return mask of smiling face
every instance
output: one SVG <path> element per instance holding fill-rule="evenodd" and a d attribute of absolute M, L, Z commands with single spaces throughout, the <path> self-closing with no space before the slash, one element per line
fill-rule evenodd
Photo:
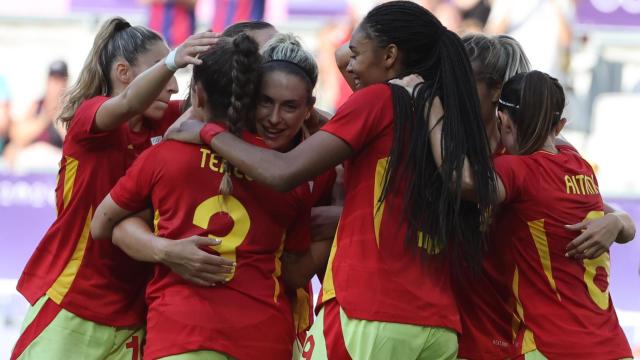
<path fill-rule="evenodd" d="M 256 113 L 256 128 L 258 134 L 270 148 L 282 151 L 288 150 L 295 145 L 294 140 L 301 128 L 304 121 L 310 114 L 313 108 L 313 99 L 309 99 L 310 93 L 307 82 L 298 76 L 277 70 L 264 73 Z"/>
<path fill-rule="evenodd" d="M 131 67 L 134 78 L 158 62 L 163 61 L 169 52 L 169 49 L 164 41 L 157 41 L 150 44 L 148 51 L 138 56 L 137 60 L 135 65 Z M 168 106 L 171 95 L 178 92 L 178 86 L 175 77 L 172 77 L 161 92 L 156 99 L 144 113 L 146 117 L 157 120 L 163 116 Z"/>
<path fill-rule="evenodd" d="M 365 87 L 372 84 L 385 82 L 393 77 L 389 72 L 389 67 L 385 65 L 386 55 L 385 51 L 376 46 L 375 41 L 369 38 L 359 26 L 353 33 L 349 46 L 351 53 L 351 57 L 346 70 L 353 76 L 354 82 L 357 89 Z"/>

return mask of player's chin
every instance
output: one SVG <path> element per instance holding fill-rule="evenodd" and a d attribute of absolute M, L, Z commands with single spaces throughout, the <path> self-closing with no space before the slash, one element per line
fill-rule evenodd
<path fill-rule="evenodd" d="M 155 120 L 157 120 L 161 119 L 164 115 L 165 111 L 167 110 L 168 104 L 163 102 L 158 101 L 154 101 L 154 102 L 144 113 L 145 117 Z"/>

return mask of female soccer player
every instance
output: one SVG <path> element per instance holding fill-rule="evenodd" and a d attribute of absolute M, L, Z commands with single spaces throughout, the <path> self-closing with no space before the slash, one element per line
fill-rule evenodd
<path fill-rule="evenodd" d="M 461 314 L 462 332 L 459 338 L 459 357 L 466 359 L 493 359 L 514 357 L 527 350 L 515 345 L 513 327 L 521 322 L 515 314 L 515 302 L 513 298 L 511 280 L 516 267 L 509 246 L 496 242 L 491 234 L 501 230 L 495 227 L 489 237 L 488 246 L 481 273 L 473 274 L 470 270 L 454 274 L 454 286 Z M 529 70 L 529 63 L 522 49 L 515 39 L 505 35 L 489 36 L 481 34 L 471 34 L 462 37 L 473 68 L 480 101 L 480 107 L 487 130 L 487 134 L 495 156 L 504 154 L 497 125 L 496 111 L 502 85 L 515 74 Z M 626 242 L 631 240 L 636 230 L 628 214 L 621 211 L 614 211 L 605 204 L 605 217 L 593 220 L 588 224 L 578 224 L 586 230 L 577 238 L 577 242 L 587 242 L 591 248 L 604 246 L 608 248 L 613 241 Z"/>
<path fill-rule="evenodd" d="M 326 303 L 308 337 L 303 358 L 343 358 L 347 353 L 354 358 L 455 358 L 457 349 L 456 331 L 460 329 L 458 313 L 450 285 L 449 262 L 457 253 L 478 257 L 482 241 L 480 227 L 487 219 L 494 192 L 492 172 L 470 66 L 462 44 L 457 36 L 443 27 L 433 15 L 415 3 L 395 0 L 372 9 L 354 33 L 350 44 L 353 55 L 349 66 L 359 90 L 338 111 L 334 118 L 317 133 L 286 154 L 251 146 L 216 126 L 186 122 L 173 136 L 194 142 L 199 135 L 229 161 L 253 178 L 281 190 L 286 190 L 345 160 L 346 195 L 344 207 L 323 285 L 322 301 Z M 447 119 L 445 175 L 441 177 L 431 157 L 426 123 L 412 120 L 429 109 L 438 96 L 443 102 Z M 450 192 L 450 180 L 461 168 L 465 153 L 472 157 L 481 200 L 480 206 L 459 203 L 459 186 Z M 430 79 L 429 86 L 421 90 L 413 103 L 403 89 L 383 84 L 390 79 L 414 71 Z"/>
<path fill-rule="evenodd" d="M 100 206 L 92 224 L 92 233 L 98 237 L 109 237 L 115 222 L 127 215 L 145 208 L 150 202 L 159 215 L 157 223 L 158 237 L 179 238 L 195 234 L 209 234 L 222 240 L 213 250 L 236 263 L 225 284 L 207 287 L 190 284 L 165 267 L 158 265 L 145 293 L 149 307 L 145 356 L 150 358 L 191 359 L 286 359 L 291 357 L 294 334 L 290 304 L 284 293 L 280 257 L 284 250 L 298 252 L 308 249 L 309 188 L 304 186 L 285 194 L 268 189 L 227 164 L 225 160 L 207 148 L 171 141 L 167 141 L 143 154 Z M 260 61 L 257 44 L 244 33 L 232 39 L 223 38 L 208 52 L 201 56 L 204 64 L 194 67 L 192 95 L 194 116 L 209 119 L 228 119 L 229 129 L 237 131 L 252 119 Z M 311 109 L 310 103 L 295 104 L 303 114 Z M 262 141 L 245 132 L 245 138 L 255 143 Z M 265 126 L 265 135 L 279 135 Z M 271 136 L 268 141 L 277 141 L 278 136 Z M 290 81 L 290 87 L 301 85 Z"/>
<path fill-rule="evenodd" d="M 534 71 L 516 75 L 504 84 L 498 106 L 501 139 L 509 155 L 498 156 L 494 161 L 498 179 L 498 202 L 502 205 L 495 224 L 494 241 L 511 248 L 516 266 L 511 282 L 518 314 L 524 324 L 514 330 L 527 358 L 535 359 L 546 358 L 614 359 L 631 358 L 631 351 L 617 319 L 608 290 L 609 255 L 608 251 L 593 259 L 574 259 L 566 256 L 566 248 L 576 233 L 566 228 L 565 224 L 603 217 L 604 207 L 592 168 L 571 146 L 555 145 L 555 139 L 566 122 L 561 116 L 565 101 L 563 89 L 556 80 L 541 72 Z M 440 155 L 439 140 L 442 122 L 435 115 L 429 119 L 430 127 L 434 129 L 431 138 L 437 163 Z M 464 189 L 471 189 L 473 179 L 466 164 L 462 179 Z M 465 196 L 473 197 L 473 190 L 465 191 Z"/>
<path fill-rule="evenodd" d="M 144 305 L 141 291 L 148 275 L 146 267 L 133 261 L 109 242 L 97 242 L 89 235 L 89 225 L 97 206 L 140 151 L 159 140 L 170 123 L 179 116 L 178 104 L 170 102 L 170 96 L 178 90 L 173 74 L 177 68 L 200 63 L 196 56 L 216 41 L 212 32 L 194 35 L 171 54 L 163 39 L 156 33 L 144 27 L 132 26 L 122 18 L 113 18 L 106 22 L 99 31 L 77 82 L 70 91 L 60 119 L 69 130 L 63 145 L 63 155 L 56 192 L 58 216 L 31 257 L 18 284 L 18 289 L 33 306 L 27 314 L 23 331 L 10 358 L 31 359 L 56 358 L 79 359 L 95 358 L 108 359 L 128 359 L 139 356 L 139 341 L 143 334 L 140 326 L 144 321 Z"/>
<path fill-rule="evenodd" d="M 313 57 L 291 34 L 278 34 L 263 48 L 262 81 L 261 88 L 257 103 L 255 128 L 259 137 L 263 138 L 266 145 L 280 151 L 286 151 L 310 135 L 311 130 L 304 124 L 312 115 L 315 99 L 312 93 L 318 74 L 317 66 Z M 202 246 L 208 244 L 200 237 L 195 236 L 177 241 L 154 236 L 147 224 L 137 216 L 122 220 L 114 229 L 113 242 L 133 258 L 142 261 L 163 263 L 186 279 L 202 286 L 208 286 L 223 281 L 232 269 L 219 263 L 216 259 L 194 245 Z M 325 205 L 330 198 L 335 172 L 329 171 L 313 180 L 310 186 L 312 195 L 309 199 L 309 206 Z M 309 303 L 303 299 L 311 300 L 311 291 L 304 293 L 300 289 L 296 291 L 298 298 L 294 305 L 295 309 L 294 318 L 302 335 L 312 320 Z M 293 264 L 284 264 L 285 282 L 297 288 L 313 274 L 301 272 L 295 264 L 298 259 L 294 259 Z M 315 242 L 310 246 L 327 246 Z"/>

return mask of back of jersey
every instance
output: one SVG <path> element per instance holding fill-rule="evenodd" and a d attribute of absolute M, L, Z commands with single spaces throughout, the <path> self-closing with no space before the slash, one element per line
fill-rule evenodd
<path fill-rule="evenodd" d="M 564 225 L 577 223 L 585 219 L 596 219 L 604 216 L 602 199 L 592 167 L 573 150 L 567 147 L 559 147 L 558 155 L 542 151 L 526 156 L 501 156 L 495 160 L 496 170 L 506 190 L 506 198 L 497 221 L 496 236 L 511 243 L 516 266 L 512 284 L 519 314 L 525 325 L 517 330 L 518 344 L 524 353 L 537 348 L 548 358 L 569 358 L 592 359 L 631 357 L 631 351 L 619 324 L 609 293 L 609 252 L 605 253 L 594 259 L 577 260 L 565 257 L 566 247 L 579 233 L 567 230 Z"/>
<path fill-rule="evenodd" d="M 238 358 L 289 358 L 294 335 L 291 308 L 285 295 L 281 272 L 280 256 L 284 250 L 303 251 L 309 246 L 309 230 L 308 187 L 287 193 L 280 193 L 267 188 L 238 171 L 232 171 L 233 190 L 231 195 L 221 195 L 218 188 L 223 177 L 222 158 L 205 147 L 168 141 L 153 148 L 141 156 L 111 194 L 115 202 L 128 210 L 150 201 L 155 213 L 157 234 L 168 239 L 182 239 L 194 235 L 215 237 L 221 240 L 221 244 L 207 250 L 237 262 L 235 272 L 229 277 L 227 283 L 208 287 L 192 285 L 163 265 L 158 265 L 146 293 L 149 309 L 145 355 L 153 358 L 202 349 L 216 350 Z"/>

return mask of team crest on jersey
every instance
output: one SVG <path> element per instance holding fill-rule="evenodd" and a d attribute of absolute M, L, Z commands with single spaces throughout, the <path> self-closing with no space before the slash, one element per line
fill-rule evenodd
<path fill-rule="evenodd" d="M 163 138 L 162 136 L 155 136 L 157 137 L 152 137 L 150 140 L 151 144 L 154 145 L 155 145 L 161 142 Z"/>

